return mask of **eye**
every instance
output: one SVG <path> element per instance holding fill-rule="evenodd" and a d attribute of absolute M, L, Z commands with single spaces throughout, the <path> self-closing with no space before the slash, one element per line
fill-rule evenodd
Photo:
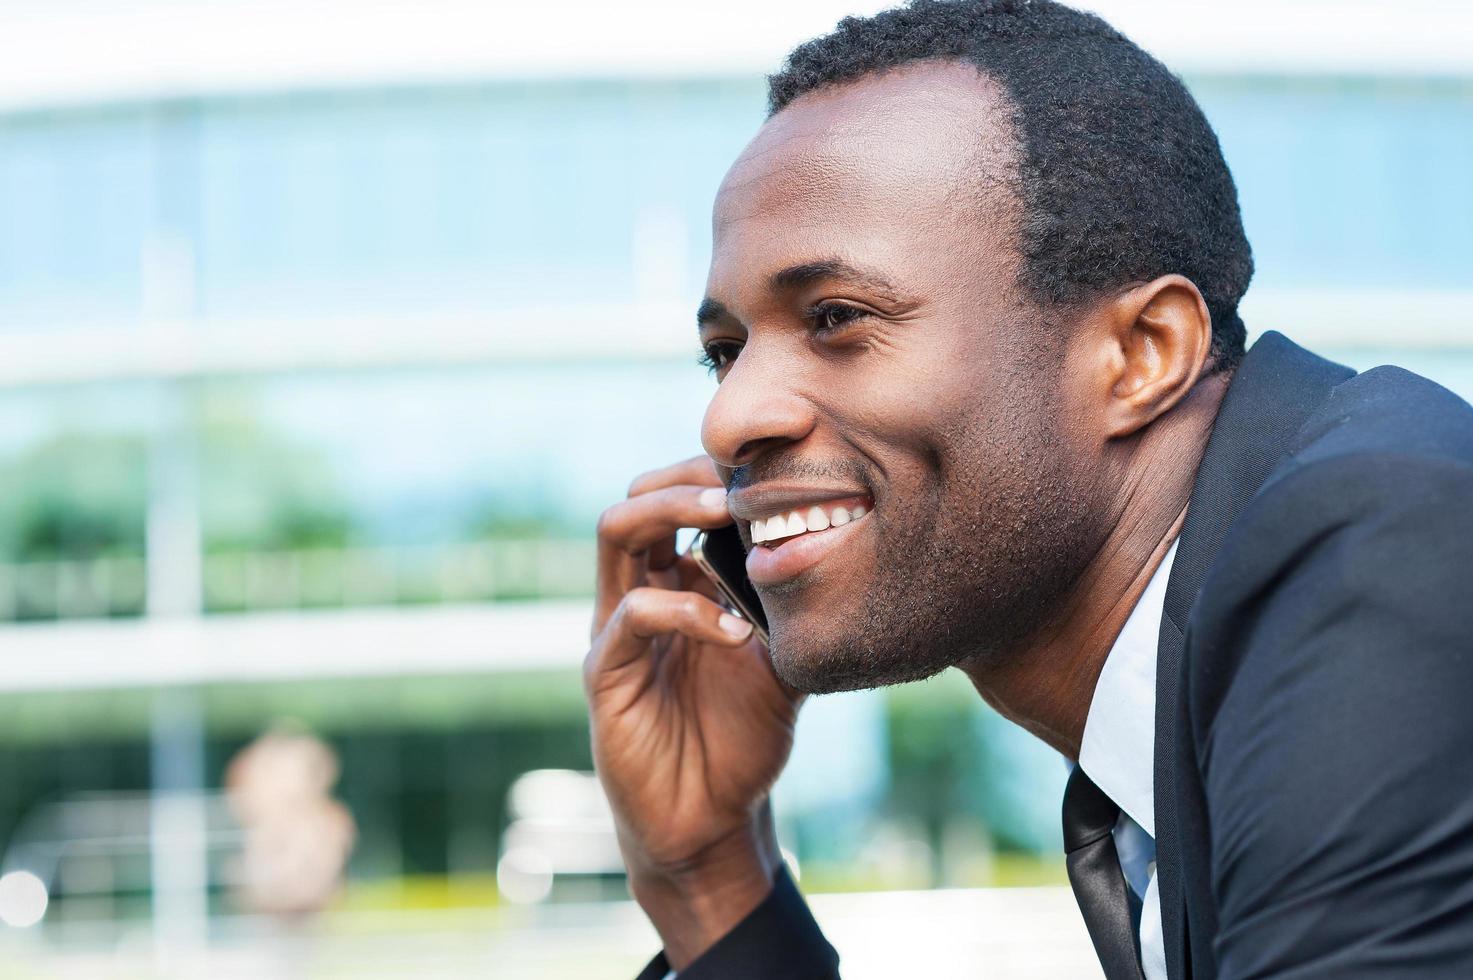
<path fill-rule="evenodd" d="M 698 363 L 705 367 L 712 374 L 718 373 L 731 365 L 739 354 L 743 344 L 727 340 L 714 340 L 705 344 L 698 358 Z"/>
<path fill-rule="evenodd" d="M 822 335 L 839 332 L 850 323 L 870 315 L 867 311 L 851 305 L 834 302 L 821 302 L 810 307 L 806 312 L 806 316 L 809 320 L 815 333 Z"/>

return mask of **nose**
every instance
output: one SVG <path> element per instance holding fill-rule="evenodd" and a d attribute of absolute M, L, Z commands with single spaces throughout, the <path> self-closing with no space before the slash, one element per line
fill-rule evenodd
<path fill-rule="evenodd" d="M 812 404 L 792 387 L 793 374 L 779 370 L 772 357 L 777 351 L 764 352 L 750 341 L 720 383 L 705 413 L 702 426 L 702 443 L 708 455 L 721 467 L 730 468 L 745 465 L 772 448 L 801 441 L 814 427 L 815 415 Z"/>

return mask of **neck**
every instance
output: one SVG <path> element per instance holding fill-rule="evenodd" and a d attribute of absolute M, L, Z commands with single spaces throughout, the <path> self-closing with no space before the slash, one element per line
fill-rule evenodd
<path fill-rule="evenodd" d="M 1142 432 L 1129 450 L 1128 472 L 1110 532 L 1059 610 L 1027 640 L 1005 655 L 961 666 L 984 700 L 1005 717 L 1028 730 L 1069 758 L 1077 760 L 1088 711 L 1103 665 L 1119 633 L 1181 529 L 1198 466 L 1229 379 L 1217 375 L 1200 382 L 1185 400 Z"/>

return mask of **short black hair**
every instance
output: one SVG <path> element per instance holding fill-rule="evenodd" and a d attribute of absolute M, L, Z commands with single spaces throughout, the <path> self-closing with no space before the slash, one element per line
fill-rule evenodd
<path fill-rule="evenodd" d="M 1023 267 L 1020 285 L 1040 302 L 1064 305 L 1087 301 L 1111 290 L 1176 272 L 1190 279 L 1200 289 L 1212 319 L 1214 369 L 1231 369 L 1244 353 L 1245 329 L 1236 309 L 1254 271 L 1251 250 L 1243 230 L 1236 189 L 1214 132 L 1183 83 L 1166 67 L 1098 17 L 1048 0 L 916 0 L 866 18 L 845 17 L 833 32 L 796 47 L 781 70 L 769 78 L 769 113 L 775 114 L 807 92 L 923 61 L 968 61 L 1000 86 L 1011 101 L 1011 126 L 1018 143 L 1015 190 L 1023 205 L 1019 230 Z"/>

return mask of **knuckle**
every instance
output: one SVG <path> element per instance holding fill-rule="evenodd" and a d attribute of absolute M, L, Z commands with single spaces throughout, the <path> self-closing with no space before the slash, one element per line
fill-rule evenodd
<path fill-rule="evenodd" d="M 623 520 L 623 509 L 622 504 L 614 504 L 604 510 L 600 515 L 596 523 L 596 536 L 602 540 L 610 539 L 618 533 L 622 526 Z"/>
<path fill-rule="evenodd" d="M 607 673 L 611 665 L 607 652 L 601 645 L 595 645 L 586 656 L 581 666 L 581 682 L 584 695 L 591 708 L 597 709 L 598 705 L 596 696 L 605 685 Z"/>
<path fill-rule="evenodd" d="M 644 587 L 634 588 L 624 596 L 620 603 L 618 614 L 621 620 L 627 620 L 631 618 L 638 620 L 648 616 L 653 606 L 653 599 L 652 590 Z"/>
<path fill-rule="evenodd" d="M 627 494 L 628 497 L 635 497 L 647 492 L 660 476 L 660 470 L 644 472 L 638 476 L 630 483 Z"/>

